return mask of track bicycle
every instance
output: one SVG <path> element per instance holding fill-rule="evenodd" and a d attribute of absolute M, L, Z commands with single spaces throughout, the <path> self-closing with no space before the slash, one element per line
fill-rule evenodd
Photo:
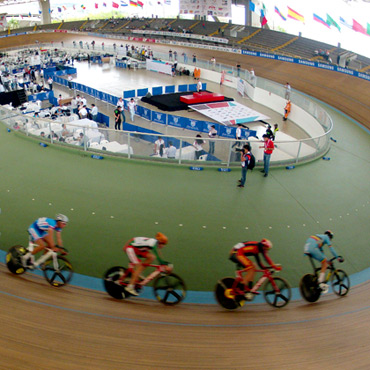
<path fill-rule="evenodd" d="M 310 254 L 306 254 L 309 256 L 310 260 L 313 270 L 313 274 L 306 274 L 301 278 L 299 286 L 300 292 L 303 298 L 307 301 L 312 303 L 317 301 L 320 297 L 322 290 L 319 286 L 318 280 L 321 267 L 316 267 L 313 258 Z M 340 269 L 336 269 L 334 265 L 334 261 L 337 257 L 333 257 L 333 258 L 329 260 L 328 272 L 324 283 L 327 284 L 330 282 L 333 292 L 337 295 L 342 297 L 346 295 L 349 291 L 350 287 L 350 281 L 348 276 L 345 271 Z M 338 256 L 339 261 L 344 261 L 344 259 L 340 256 Z"/>
<path fill-rule="evenodd" d="M 167 271 L 167 265 L 144 264 L 145 267 L 151 267 L 156 269 L 146 277 L 140 275 L 135 287 L 136 291 L 140 293 L 145 285 L 153 281 L 153 288 L 154 294 L 158 301 L 166 305 L 175 305 L 181 302 L 186 297 L 186 286 L 182 278 L 175 274 Z M 117 266 L 110 268 L 104 275 L 104 285 L 105 289 L 109 295 L 116 299 L 123 299 L 128 298 L 132 295 L 124 289 L 129 283 L 132 274 L 134 270 L 135 264 L 129 263 L 128 268 Z"/>
<path fill-rule="evenodd" d="M 65 248 L 58 246 L 61 251 L 57 252 L 45 247 L 45 253 L 35 261 L 35 266 L 30 266 L 23 263 L 22 258 L 29 250 L 33 250 L 33 247 L 38 246 L 30 241 L 28 248 L 18 245 L 11 247 L 6 255 L 6 264 L 10 272 L 17 275 L 20 275 L 31 269 L 40 269 L 48 283 L 54 287 L 61 287 L 67 284 L 71 280 L 73 273 L 73 267 L 67 258 L 63 254 L 68 254 L 68 252 Z"/>
<path fill-rule="evenodd" d="M 226 277 L 218 281 L 215 288 L 215 296 L 218 303 L 225 309 L 232 310 L 242 307 L 247 300 L 245 294 L 249 292 L 255 296 L 261 294 L 257 291 L 261 288 L 263 292 L 264 300 L 270 305 L 277 308 L 281 308 L 288 304 L 291 298 L 291 288 L 289 283 L 284 278 L 273 276 L 275 271 L 272 267 L 268 267 L 265 269 L 256 270 L 256 272 L 262 272 L 262 276 L 258 280 L 250 291 L 248 291 L 244 288 L 242 273 L 245 270 L 236 270 L 236 278 L 230 277 Z M 240 264 L 237 268 L 241 267 Z"/>

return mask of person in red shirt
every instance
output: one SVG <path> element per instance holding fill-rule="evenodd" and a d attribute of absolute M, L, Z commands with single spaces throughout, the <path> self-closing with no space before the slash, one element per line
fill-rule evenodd
<path fill-rule="evenodd" d="M 266 269 L 266 266 L 263 265 L 260 260 L 259 255 L 261 253 L 268 264 L 276 270 L 279 271 L 281 270 L 281 266 L 276 265 L 267 254 L 268 250 L 272 248 L 272 242 L 267 239 L 262 239 L 260 242 L 256 241 L 251 241 L 241 242 L 233 246 L 231 250 L 229 259 L 234 262 L 244 267 L 245 275 L 243 278 L 244 289 L 246 290 L 245 298 L 251 300 L 253 297 L 253 293 L 249 292 L 252 286 L 256 268 L 254 264 L 247 256 L 254 256 L 258 264 L 261 269 Z"/>
<path fill-rule="evenodd" d="M 264 158 L 263 156 L 264 164 L 264 169 L 260 171 L 263 173 L 264 173 L 264 177 L 267 177 L 268 175 L 269 168 L 271 156 L 272 153 L 275 148 L 273 141 L 270 139 L 268 135 L 265 134 L 263 135 L 264 145 L 259 147 L 260 148 L 264 148 Z"/>

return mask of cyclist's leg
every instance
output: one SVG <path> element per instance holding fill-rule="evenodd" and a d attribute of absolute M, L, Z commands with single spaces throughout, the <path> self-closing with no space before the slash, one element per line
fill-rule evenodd
<path fill-rule="evenodd" d="M 155 259 L 155 255 L 149 252 L 144 253 L 140 256 L 145 257 L 145 260 L 141 261 L 139 259 L 139 263 L 135 264 L 135 266 L 134 271 L 130 280 L 130 285 L 134 285 L 136 282 L 139 276 L 147 266 L 147 265 L 152 263 Z"/>
<path fill-rule="evenodd" d="M 252 261 L 245 256 L 243 255 L 241 256 L 237 256 L 237 259 L 241 265 L 242 264 L 245 268 L 244 268 L 243 272 L 247 272 L 244 276 L 242 281 L 245 287 L 245 289 L 250 289 L 251 287 L 249 286 L 253 281 L 255 273 L 255 267 Z"/>

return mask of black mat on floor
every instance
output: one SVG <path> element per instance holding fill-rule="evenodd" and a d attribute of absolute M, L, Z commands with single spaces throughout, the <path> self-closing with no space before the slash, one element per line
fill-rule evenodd
<path fill-rule="evenodd" d="M 178 92 L 180 93 L 165 94 L 153 96 L 149 98 L 144 96 L 141 100 L 146 103 L 150 104 L 164 111 L 169 111 L 188 110 L 188 105 L 180 101 L 180 96 L 187 95 L 192 95 L 194 92 Z M 225 97 L 223 101 L 232 101 L 235 99 Z"/>

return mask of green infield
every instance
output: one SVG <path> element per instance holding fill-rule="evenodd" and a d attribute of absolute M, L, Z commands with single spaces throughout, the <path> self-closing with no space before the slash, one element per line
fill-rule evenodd
<path fill-rule="evenodd" d="M 282 276 L 286 277 L 293 286 L 297 286 L 300 276 L 310 270 L 309 260 L 303 256 L 303 245 L 309 235 L 331 229 L 335 234 L 333 244 L 346 261 L 343 267 L 350 274 L 369 267 L 370 213 L 369 195 L 370 165 L 370 136 L 355 124 L 338 118 L 333 134 L 337 141 L 328 153 L 329 161 L 318 160 L 289 171 L 284 168 L 272 169 L 267 179 L 257 170 L 248 173 L 245 189 L 236 188 L 241 169 L 235 168 L 230 172 L 219 172 L 214 167 L 195 172 L 181 166 L 108 157 L 96 161 L 84 152 L 57 146 L 41 147 L 38 141 L 13 131 L 9 133 L 4 125 L 0 125 L 1 177 L 0 249 L 6 250 L 13 244 L 27 244 L 27 228 L 38 217 L 53 217 L 57 213 L 65 213 L 71 220 L 63 232 L 64 245 L 70 250 L 70 259 L 78 273 L 99 277 L 112 265 L 127 265 L 127 257 L 121 249 L 126 240 L 135 236 L 154 236 L 158 230 L 169 236 L 170 243 L 163 251 L 164 258 L 174 263 L 176 272 L 184 278 L 190 290 L 212 290 L 218 278 L 233 274 L 234 265 L 228 260 L 229 249 L 239 241 L 271 239 L 274 244 L 271 256 L 274 261 L 283 265 Z M 334 122 L 337 114 L 333 112 Z"/>

